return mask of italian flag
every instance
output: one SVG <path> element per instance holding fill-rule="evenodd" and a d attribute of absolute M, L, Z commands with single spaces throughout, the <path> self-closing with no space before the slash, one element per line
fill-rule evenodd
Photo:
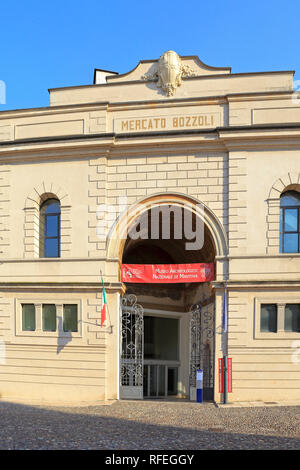
<path fill-rule="evenodd" d="M 107 300 L 106 297 L 106 296 L 104 284 L 103 278 L 101 275 L 102 279 L 102 300 L 101 317 L 101 327 L 102 327 L 106 319 Z"/>

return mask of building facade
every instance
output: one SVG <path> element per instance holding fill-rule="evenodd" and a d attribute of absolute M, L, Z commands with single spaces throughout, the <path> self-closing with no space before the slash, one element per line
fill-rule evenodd
<path fill-rule="evenodd" d="M 142 60 L 135 69 L 123 75 L 96 69 L 93 85 L 50 89 L 50 106 L 42 108 L 0 112 L 0 332 L 1 336 L 0 393 L 2 399 L 84 402 L 116 399 L 173 396 L 195 399 L 195 369 L 203 368 L 205 399 L 221 402 L 219 363 L 225 349 L 232 361 L 232 388 L 228 401 L 292 401 L 300 398 L 300 109 L 298 96 L 293 89 L 293 72 L 231 73 L 231 69 L 207 66 L 195 56 L 180 56 L 169 50 L 157 60 Z M 141 284 L 121 282 L 121 267 L 123 263 L 147 264 L 214 263 L 215 280 L 207 283 Z M 189 237 L 176 233 L 180 220 L 170 211 L 170 232 L 168 238 L 162 235 L 163 218 L 159 218 L 159 233 L 157 237 L 131 236 L 142 232 L 138 223 L 142 214 L 151 222 L 154 208 L 162 212 L 177 207 L 190 215 L 191 226 L 203 226 L 204 243 L 186 250 Z M 101 272 L 103 276 L 107 302 L 105 325 L 100 324 L 103 301 Z M 222 318 L 225 289 L 227 293 L 228 331 L 224 333 Z"/>

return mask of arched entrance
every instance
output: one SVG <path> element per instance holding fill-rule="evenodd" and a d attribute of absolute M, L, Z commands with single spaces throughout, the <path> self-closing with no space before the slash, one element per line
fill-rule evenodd
<path fill-rule="evenodd" d="M 122 304 L 121 323 L 120 394 L 121 398 L 160 398 L 173 396 L 195 400 L 196 382 L 196 371 L 199 367 L 204 370 L 204 400 L 213 399 L 214 374 L 215 298 L 211 283 L 191 283 L 182 282 L 174 284 L 138 284 L 127 282 Z M 165 195 L 147 200 L 142 210 L 127 212 L 128 233 L 119 246 L 120 262 L 124 264 L 166 264 L 213 263 L 217 254 L 222 254 L 222 249 L 225 245 L 222 229 L 218 225 L 213 214 L 205 206 L 196 207 L 195 201 L 183 199 L 177 196 Z M 203 230 L 203 246 L 191 246 L 191 238 L 185 231 L 180 234 L 178 228 L 179 223 L 184 224 L 184 211 L 180 220 L 177 213 L 172 211 L 173 204 L 189 212 L 192 232 L 196 233 L 200 219 Z M 169 209 L 169 231 L 164 232 L 165 213 L 161 210 L 163 206 Z M 160 229 L 153 234 L 151 229 L 154 218 Z M 154 217 L 153 207 L 161 212 L 159 217 Z M 147 223 L 142 223 L 142 216 Z"/>

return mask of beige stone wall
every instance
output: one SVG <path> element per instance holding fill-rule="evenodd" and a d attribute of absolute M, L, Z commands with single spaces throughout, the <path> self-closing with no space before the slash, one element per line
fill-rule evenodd
<path fill-rule="evenodd" d="M 227 176 L 228 160 L 226 153 L 211 153 L 199 152 L 198 154 L 178 155 L 170 156 L 166 153 L 159 156 L 121 157 L 123 156 L 108 159 L 108 179 L 107 200 L 108 204 L 117 205 L 119 196 L 126 196 L 128 206 L 155 194 L 176 193 L 191 196 L 208 206 L 217 216 L 226 228 L 227 222 L 227 200 L 226 200 L 228 180 Z"/>
<path fill-rule="evenodd" d="M 116 351 L 118 347 L 118 293 L 111 294 L 108 286 L 109 316 L 105 328 L 99 327 L 102 298 L 100 280 L 100 267 L 105 275 L 105 279 L 109 280 L 110 269 L 100 262 L 101 257 L 105 258 L 101 243 L 92 231 L 97 222 L 90 201 L 94 201 L 95 206 L 104 201 L 102 187 L 98 196 L 94 186 L 101 186 L 104 180 L 94 160 L 76 160 L 29 162 L 25 167 L 29 178 L 24 178 L 24 167 L 16 164 L 2 166 L 3 185 L 6 189 L 2 220 L 7 224 L 2 226 L 3 245 L 6 249 L 5 261 L 2 265 L 1 278 L 3 283 L 19 285 L 17 291 L 10 285 L 10 289 L 2 291 L 0 322 L 0 339 L 4 342 L 6 351 L 5 364 L 1 364 L 0 383 L 0 397 L 25 400 L 36 399 L 53 402 L 88 401 L 118 398 L 118 364 Z M 29 336 L 17 330 L 17 324 L 20 320 L 20 310 L 17 306 L 21 299 L 31 303 L 56 302 L 72 303 L 79 300 L 81 306 L 79 323 L 81 330 L 80 335 L 75 334 L 70 338 L 61 337 L 59 332 L 52 334 L 37 331 Z M 52 194 L 61 200 L 61 260 L 39 260 L 39 204 L 45 194 Z M 82 282 L 95 285 L 86 293 L 79 288 Z M 11 174 L 15 191 L 8 192 Z M 3 237 L 13 219 L 9 238 Z M 118 278 L 115 270 L 112 279 Z M 98 175 L 93 176 L 94 169 Z"/>
<path fill-rule="evenodd" d="M 180 99 L 204 97 L 216 97 L 240 93 L 256 93 L 279 92 L 292 90 L 293 72 L 279 72 L 277 73 L 239 74 L 226 74 L 216 77 L 209 76 L 193 77 L 184 79 L 185 87 L 179 87 L 176 93 L 176 98 Z M 140 78 L 145 71 L 142 71 L 139 81 L 131 80 L 129 76 L 127 81 L 120 80 L 118 77 L 111 79 L 108 83 L 103 85 L 63 88 L 50 90 L 50 106 L 69 105 L 98 102 L 122 103 L 146 100 L 151 100 L 162 101 L 166 99 L 165 95 L 157 92 L 156 83 L 146 82 Z"/>
<path fill-rule="evenodd" d="M 88 185 L 88 164 L 85 160 L 62 161 L 29 162 L 25 166 L 12 163 L 10 174 L 11 184 L 15 190 L 11 191 L 9 200 L 10 210 L 10 215 L 14 222 L 13 227 L 10 231 L 10 244 L 6 251 L 6 258 L 20 259 L 25 258 L 39 258 L 39 205 L 49 194 L 57 197 L 61 203 L 61 257 L 87 257 L 87 240 L 86 227 L 88 223 L 88 216 L 86 208 Z M 84 183 L 79 186 L 79 180 Z"/>
<path fill-rule="evenodd" d="M 107 338 L 111 334 L 109 328 L 100 328 L 101 292 L 92 293 L 59 291 L 54 293 L 50 288 L 46 292 L 41 290 L 29 292 L 23 291 L 2 293 L 0 304 L 0 334 L 1 344 L 5 343 L 5 357 L 1 362 L 0 385 L 0 398 L 5 398 L 29 400 L 39 400 L 47 402 L 63 402 L 94 401 L 105 399 L 107 394 L 112 394 L 110 387 L 106 388 L 107 378 Z M 42 303 L 55 303 L 58 312 L 57 323 L 58 330 L 54 332 L 43 332 L 38 319 L 36 332 L 25 332 L 20 329 L 21 317 L 20 302 L 27 303 L 35 303 L 38 309 Z M 79 307 L 78 314 L 78 333 L 65 334 L 59 330 L 63 303 L 78 303 Z"/>
<path fill-rule="evenodd" d="M 291 302 L 300 303 L 299 289 L 267 288 L 251 288 L 240 290 L 232 288 L 229 297 L 229 348 L 228 353 L 233 361 L 233 393 L 228 395 L 231 401 L 286 401 L 299 399 L 300 375 L 299 348 L 300 344 L 299 333 L 290 333 L 284 332 L 279 322 L 277 333 L 260 333 L 259 328 L 260 303 L 276 303 L 280 305 Z"/>
<path fill-rule="evenodd" d="M 9 252 L 11 240 L 10 234 L 11 226 L 11 208 L 10 203 L 11 199 L 10 166 L 8 165 L 1 165 L 0 168 L 0 226 L 1 235 L 0 236 L 0 249 L 1 257 L 7 256 Z"/>
<path fill-rule="evenodd" d="M 167 97 L 154 81 L 146 82 L 140 77 L 153 69 L 157 61 L 145 61 L 127 75 L 108 77 L 108 84 L 50 90 L 50 107 L 0 112 L 0 337 L 6 345 L 6 364 L 0 364 L 0 394 L 5 397 L 56 399 L 92 400 L 118 397 L 119 311 L 119 261 L 121 257 L 121 245 L 110 243 L 112 231 L 108 225 L 101 239 L 98 230 L 111 206 L 115 211 L 111 223 L 120 215 L 120 196 L 129 207 L 147 198 L 177 195 L 204 203 L 210 211 L 210 221 L 218 232 L 216 301 L 215 399 L 219 401 L 217 360 L 222 353 L 220 331 L 221 324 L 223 281 L 227 278 L 229 289 L 229 353 L 233 360 L 233 393 L 230 400 L 290 400 L 299 397 L 300 369 L 290 360 L 292 344 L 300 336 L 286 337 L 280 333 L 276 338 L 261 337 L 255 329 L 259 297 L 267 297 L 273 302 L 284 302 L 291 297 L 297 303 L 300 277 L 300 255 L 279 254 L 279 196 L 285 188 L 298 188 L 300 137 L 299 127 L 300 108 L 293 94 L 293 72 L 231 74 L 228 68 L 214 69 L 193 58 L 185 58 L 186 62 L 197 71 L 196 76 L 185 78 L 173 97 Z M 25 296 L 41 303 L 45 299 L 59 301 L 77 299 L 82 305 L 82 334 L 76 336 L 57 354 L 58 336 L 41 335 L 23 336 L 18 334 L 18 299 Z M 61 258 L 57 260 L 39 259 L 39 204 L 49 194 L 61 200 Z M 104 273 L 110 308 L 110 319 L 105 332 L 96 325 L 101 305 L 100 270 Z"/>
<path fill-rule="evenodd" d="M 228 237 L 229 251 L 231 254 L 240 253 L 246 253 L 251 250 L 247 236 L 250 227 L 248 218 L 246 212 L 249 204 L 248 187 L 246 179 L 247 177 L 247 154 L 244 152 L 229 152 L 228 191 L 228 206 L 229 226 Z"/>

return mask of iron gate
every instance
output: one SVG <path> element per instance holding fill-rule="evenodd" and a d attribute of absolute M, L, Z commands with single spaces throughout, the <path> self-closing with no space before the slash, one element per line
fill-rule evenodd
<path fill-rule="evenodd" d="M 208 401 L 213 400 L 214 386 L 214 332 L 215 330 L 214 297 L 212 297 L 192 306 L 190 312 L 190 399 L 195 402 L 196 398 L 196 375 L 197 369 L 203 369 L 203 400 Z"/>
<path fill-rule="evenodd" d="M 120 397 L 124 399 L 143 399 L 143 367 L 144 345 L 144 325 L 143 316 L 144 312 L 142 306 L 137 303 L 137 298 L 134 294 L 130 294 L 122 298 L 121 307 L 121 340 L 120 351 L 121 349 Z"/>

